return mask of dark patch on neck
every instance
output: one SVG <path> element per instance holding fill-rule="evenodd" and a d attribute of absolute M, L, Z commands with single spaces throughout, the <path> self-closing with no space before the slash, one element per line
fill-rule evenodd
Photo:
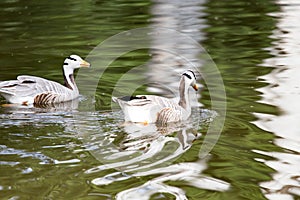
<path fill-rule="evenodd" d="M 69 83 L 66 77 L 65 73 L 63 73 L 64 77 L 64 86 L 72 90 L 74 89 Z M 74 76 L 73 74 L 70 74 L 69 77 L 70 80 L 75 87 L 75 83 Z"/>
<path fill-rule="evenodd" d="M 185 92 L 185 82 L 183 78 L 182 78 L 180 82 L 179 91 L 180 95 L 180 99 L 178 104 L 185 109 L 186 109 L 186 105 Z"/>

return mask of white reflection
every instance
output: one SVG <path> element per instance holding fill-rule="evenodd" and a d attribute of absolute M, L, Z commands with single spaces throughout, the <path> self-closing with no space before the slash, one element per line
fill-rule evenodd
<path fill-rule="evenodd" d="M 26 106 L 11 104 L 6 104 L 2 107 L 0 107 L 4 114 L 0 114 L 1 126 L 7 126 L 16 125 L 16 126 L 33 124 L 36 127 L 40 126 L 44 126 L 51 123 L 56 124 L 63 124 L 67 126 L 65 127 L 71 126 L 73 122 L 72 118 L 73 114 L 77 112 L 78 105 L 79 103 L 79 99 L 72 101 L 68 102 L 64 102 L 57 104 L 46 105 L 43 107 Z"/>
<path fill-rule="evenodd" d="M 117 183 L 132 178 L 142 177 L 144 182 L 140 186 L 124 190 L 117 194 L 116 199 L 150 199 L 153 194 L 166 193 L 173 195 L 177 199 L 187 199 L 185 192 L 181 187 L 168 185 L 167 181 L 178 181 L 182 185 L 190 186 L 196 189 L 205 189 L 219 191 L 229 190 L 230 185 L 226 182 L 202 175 L 202 171 L 207 168 L 206 164 L 208 157 L 205 157 L 219 137 L 214 138 L 214 142 L 208 142 L 204 139 L 204 144 L 208 144 L 206 150 L 200 150 L 193 152 L 188 152 L 197 138 L 202 135 L 198 133 L 201 128 L 202 123 L 209 127 L 216 127 L 211 125 L 212 119 L 216 116 L 216 112 L 202 112 L 198 110 L 200 105 L 198 101 L 199 95 L 194 93 L 192 97 L 192 104 L 195 115 L 190 117 L 190 121 L 179 124 L 168 125 L 168 127 L 158 127 L 152 123 L 146 126 L 139 124 L 125 124 L 121 127 L 113 126 L 114 120 L 110 121 L 106 119 L 99 121 L 100 126 L 89 124 L 76 124 L 75 128 L 84 141 L 89 152 L 104 164 L 85 170 L 87 174 L 96 173 L 100 176 L 90 181 L 97 186 L 112 184 L 120 185 Z M 154 0 L 151 11 L 153 16 L 150 35 L 151 41 L 150 60 L 147 64 L 147 80 L 142 84 L 152 85 L 146 90 L 169 97 L 174 97 L 174 91 L 178 91 L 178 76 L 187 69 L 193 69 L 201 74 L 200 67 L 212 61 L 209 57 L 195 41 L 199 42 L 204 39 L 201 29 L 205 27 L 201 12 L 203 0 L 171 1 Z M 185 162 L 183 155 L 195 157 L 193 162 Z M 191 40 L 181 36 L 178 32 L 188 35 Z M 205 159 L 199 159 L 199 153 L 203 152 Z M 114 119 L 121 117 L 117 114 Z M 118 172 L 111 172 L 114 168 Z M 197 74 L 198 80 L 202 77 Z"/>
<path fill-rule="evenodd" d="M 187 199 L 184 190 L 177 187 L 170 186 L 165 183 L 167 181 L 183 181 L 185 185 L 189 185 L 197 188 L 220 191 L 224 191 L 229 189 L 230 185 L 223 181 L 202 175 L 201 174 L 202 171 L 207 168 L 206 164 L 207 160 L 203 159 L 195 162 L 184 162 L 177 164 L 172 164 L 176 159 L 191 148 L 193 140 L 197 139 L 196 131 L 179 126 L 164 127 L 158 127 L 153 124 L 145 129 L 149 131 L 146 135 L 142 126 L 145 125 L 133 124 L 126 124 L 127 128 L 124 129 L 130 131 L 124 141 L 130 148 L 126 148 L 122 151 L 137 151 L 141 149 L 141 147 L 148 147 L 143 149 L 144 153 L 135 157 L 129 158 L 125 161 L 102 165 L 98 167 L 87 170 L 86 173 L 93 173 L 108 169 L 119 167 L 122 171 L 108 174 L 102 177 L 91 180 L 94 185 L 106 185 L 136 177 L 156 175 L 161 175 L 150 180 L 140 186 L 123 191 L 118 194 L 116 198 L 119 199 L 149 199 L 154 194 L 159 192 L 172 194 L 178 199 Z M 122 156 L 115 156 L 119 153 L 123 156 L 128 156 L 128 154 L 122 152 L 110 155 L 114 158 Z M 175 130 L 177 133 L 175 137 L 169 136 Z M 171 151 L 165 149 L 172 149 Z"/>
<path fill-rule="evenodd" d="M 255 151 L 272 157 L 277 161 L 261 161 L 275 170 L 276 170 L 272 181 L 264 182 L 260 184 L 268 199 L 293 199 L 293 195 L 299 195 L 300 181 L 299 182 L 300 172 L 300 144 L 300 125 L 299 121 L 300 117 L 300 83 L 299 79 L 300 69 L 299 49 L 300 45 L 300 29 L 299 25 L 300 13 L 300 6 L 298 0 L 278 0 L 277 2 L 281 7 L 281 12 L 269 14 L 279 18 L 278 28 L 271 37 L 279 40 L 274 43 L 274 47 L 269 50 L 273 53 L 275 57 L 264 61 L 264 65 L 275 67 L 271 74 L 261 77 L 271 85 L 267 87 L 258 90 L 263 93 L 261 102 L 277 106 L 282 113 L 278 116 L 262 114 L 255 114 L 259 119 L 255 124 L 265 130 L 275 133 L 279 138 L 275 139 L 274 143 L 281 147 L 292 151 L 284 153 Z"/>
<path fill-rule="evenodd" d="M 115 198 L 119 200 L 128 199 L 138 199 L 145 200 L 150 199 L 151 196 L 156 193 L 169 193 L 173 195 L 178 199 L 182 199 L 183 200 L 187 199 L 185 191 L 177 187 L 170 186 L 164 183 L 168 181 L 174 181 L 179 180 L 184 182 L 184 185 L 188 185 L 193 186 L 199 188 L 218 191 L 224 191 L 229 189 L 229 184 L 223 181 L 209 177 L 206 177 L 200 174 L 206 167 L 206 160 L 199 160 L 193 163 L 187 162 L 178 164 L 174 164 L 170 166 L 162 168 L 158 168 L 144 172 L 138 173 L 132 175 L 137 177 L 158 174 L 162 174 L 162 175 L 148 181 L 142 185 L 137 187 L 126 190 L 119 193 Z"/>
<path fill-rule="evenodd" d="M 178 187 L 168 185 L 166 181 L 182 181 L 184 185 L 192 186 L 198 188 L 219 191 L 224 191 L 229 189 L 230 185 L 223 181 L 202 175 L 202 171 L 208 167 L 206 165 L 207 159 L 199 159 L 194 162 L 181 162 L 177 164 L 176 160 L 185 153 L 192 147 L 193 142 L 201 136 L 194 127 L 193 119 L 200 113 L 196 112 L 192 114 L 191 120 L 183 123 L 168 124 L 168 126 L 160 127 L 154 124 L 150 124 L 146 125 L 134 123 L 124 123 L 121 127 L 126 133 L 119 143 L 119 147 L 113 145 L 113 137 L 109 132 L 106 136 L 102 135 L 100 139 L 97 134 L 93 140 L 87 139 L 85 140 L 95 141 L 91 146 L 99 146 L 89 151 L 104 164 L 84 171 L 88 174 L 93 173 L 98 173 L 105 170 L 113 169 L 117 169 L 118 172 L 109 173 L 101 177 L 93 179 L 92 183 L 98 186 L 111 184 L 133 178 L 142 176 L 149 177 L 155 175 L 156 178 L 150 179 L 145 183 L 137 187 L 131 188 L 118 193 L 116 199 L 149 199 L 154 194 L 162 192 L 172 194 L 178 199 L 187 199 L 185 191 Z M 215 116 L 215 112 L 204 110 L 200 116 L 202 120 L 200 125 L 211 121 Z M 199 128 L 199 124 L 197 124 L 196 128 Z M 121 120 L 123 116 L 119 116 Z"/>
<path fill-rule="evenodd" d="M 34 113 L 49 112 L 66 111 L 70 111 L 78 109 L 79 101 L 80 103 L 80 98 L 78 98 L 71 101 L 56 103 L 52 104 L 38 105 L 28 105 L 28 106 L 17 104 L 3 104 L 1 105 L 3 109 L 7 112 L 16 113 Z"/>
<path fill-rule="evenodd" d="M 190 0 L 184 1 L 162 0 L 153 0 L 153 5 L 151 9 L 153 15 L 151 28 L 160 34 L 152 35 L 151 42 L 151 59 L 148 64 L 148 79 L 153 83 L 159 83 L 159 85 L 154 84 L 150 87 L 147 88 L 148 91 L 162 94 L 170 97 L 175 95 L 162 86 L 166 86 L 173 91 L 178 91 L 178 76 L 187 69 L 192 69 L 196 73 L 201 67 L 205 59 L 198 59 L 205 53 L 197 46 L 196 46 L 193 40 L 188 40 L 184 37 L 178 37 L 177 31 L 184 34 L 192 38 L 196 41 L 199 42 L 204 39 L 204 34 L 199 30 L 205 28 L 204 19 L 200 18 L 205 14 L 200 10 L 202 9 L 201 4 L 205 2 L 204 0 Z M 190 93 L 191 106 L 202 106 L 198 101 L 200 94 L 198 93 L 197 95 Z M 198 84 L 201 78 L 200 74 L 196 74 L 198 80 Z M 170 31 L 161 29 L 164 28 L 169 28 L 176 31 Z M 164 51 L 164 49 L 168 49 L 173 51 Z"/>
<path fill-rule="evenodd" d="M 146 125 L 133 123 L 128 123 L 122 126 L 126 134 L 122 141 L 120 141 L 118 147 L 111 145 L 102 146 L 102 150 L 98 150 L 94 152 L 94 156 L 106 164 L 87 170 L 86 173 L 93 173 L 108 169 L 115 168 L 119 169 L 120 171 L 127 172 L 149 169 L 160 165 L 167 165 L 173 161 L 189 149 L 196 138 L 200 136 L 197 131 L 190 128 L 189 129 L 185 126 L 176 124 L 166 127 L 158 127 L 154 124 L 150 124 Z"/>
<path fill-rule="evenodd" d="M 115 168 L 119 170 L 128 172 L 134 170 L 134 171 L 148 169 L 155 167 L 162 164 L 167 165 L 171 163 L 181 155 L 190 149 L 194 140 L 195 140 L 202 135 L 198 131 L 202 125 L 208 125 L 216 116 L 216 112 L 208 110 L 195 108 L 195 109 L 188 121 L 178 123 L 170 124 L 167 126 L 158 126 L 155 124 L 149 124 L 145 125 L 137 123 L 126 123 L 118 127 L 111 123 L 117 123 L 118 118 L 120 122 L 123 121 L 121 111 L 117 112 L 108 113 L 105 118 L 100 122 L 92 120 L 88 121 L 77 116 L 77 121 L 82 123 L 76 123 L 73 128 L 80 136 L 85 143 L 87 148 L 93 155 L 96 158 L 104 164 L 87 170 L 86 173 L 93 173 L 102 171 L 108 169 Z M 114 122 L 109 121 L 108 118 L 115 118 Z M 108 126 L 110 126 L 108 131 L 103 131 Z M 119 137 L 118 142 L 114 142 L 118 136 Z"/>

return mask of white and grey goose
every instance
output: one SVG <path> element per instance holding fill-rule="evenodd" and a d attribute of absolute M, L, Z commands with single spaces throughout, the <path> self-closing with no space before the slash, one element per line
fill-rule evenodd
<path fill-rule="evenodd" d="M 90 64 L 77 55 L 71 55 L 65 59 L 63 65 L 64 85 L 56 82 L 39 77 L 34 76 L 22 75 L 18 76 L 17 80 L 13 80 L 5 81 L 0 82 L 0 94 L 9 102 L 15 104 L 29 105 L 33 104 L 40 105 L 51 104 L 69 101 L 74 99 L 79 96 L 79 92 L 75 82 L 73 74 L 75 69 L 82 67 L 90 67 Z"/>
<path fill-rule="evenodd" d="M 196 81 L 196 77 L 193 71 L 187 70 L 182 74 L 179 85 L 179 93 L 180 97 L 179 102 L 175 102 L 174 100 L 154 95 L 147 95 L 127 96 L 119 98 L 113 97 L 113 101 L 117 102 L 120 106 L 124 114 L 125 121 L 137 122 L 141 122 L 146 124 L 150 123 L 154 123 L 165 124 L 169 122 L 174 122 L 187 120 L 191 113 L 191 106 L 189 98 L 188 90 L 191 85 L 197 92 L 198 88 Z"/>

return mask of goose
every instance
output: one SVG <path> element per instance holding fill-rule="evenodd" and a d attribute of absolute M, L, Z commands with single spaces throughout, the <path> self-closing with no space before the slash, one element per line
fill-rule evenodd
<path fill-rule="evenodd" d="M 75 69 L 82 67 L 90 67 L 90 64 L 77 55 L 71 55 L 65 59 L 63 65 L 64 85 L 56 82 L 39 77 L 34 76 L 24 75 L 17 76 L 17 80 L 13 80 L 5 81 L 0 82 L 0 94 L 9 102 L 13 104 L 30 105 L 42 105 L 51 104 L 69 101 L 74 99 L 79 96 L 79 92 L 74 79 L 73 73 Z"/>
<path fill-rule="evenodd" d="M 146 124 L 152 123 L 165 124 L 171 122 L 175 122 L 187 120 L 191 113 L 191 107 L 188 92 L 189 86 L 192 86 L 197 92 L 198 88 L 196 81 L 196 77 L 193 71 L 187 70 L 182 74 L 179 85 L 179 91 L 180 97 L 178 103 L 171 99 L 159 96 L 153 95 L 140 95 L 134 96 L 116 97 L 112 97 L 113 101 L 119 104 L 124 114 L 125 121 L 134 122 L 138 122 Z"/>

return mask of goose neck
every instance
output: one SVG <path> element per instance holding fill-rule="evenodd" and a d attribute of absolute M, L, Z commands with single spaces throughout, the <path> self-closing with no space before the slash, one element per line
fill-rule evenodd
<path fill-rule="evenodd" d="M 77 91 L 77 86 L 74 79 L 73 70 L 70 69 L 64 66 L 63 68 L 64 82 L 65 87 L 66 87 L 74 91 Z"/>
<path fill-rule="evenodd" d="M 180 97 L 179 104 L 182 107 L 186 110 L 190 109 L 190 104 L 189 100 L 188 91 L 189 86 L 190 85 L 186 84 L 185 79 L 183 76 L 180 81 L 179 90 Z"/>

